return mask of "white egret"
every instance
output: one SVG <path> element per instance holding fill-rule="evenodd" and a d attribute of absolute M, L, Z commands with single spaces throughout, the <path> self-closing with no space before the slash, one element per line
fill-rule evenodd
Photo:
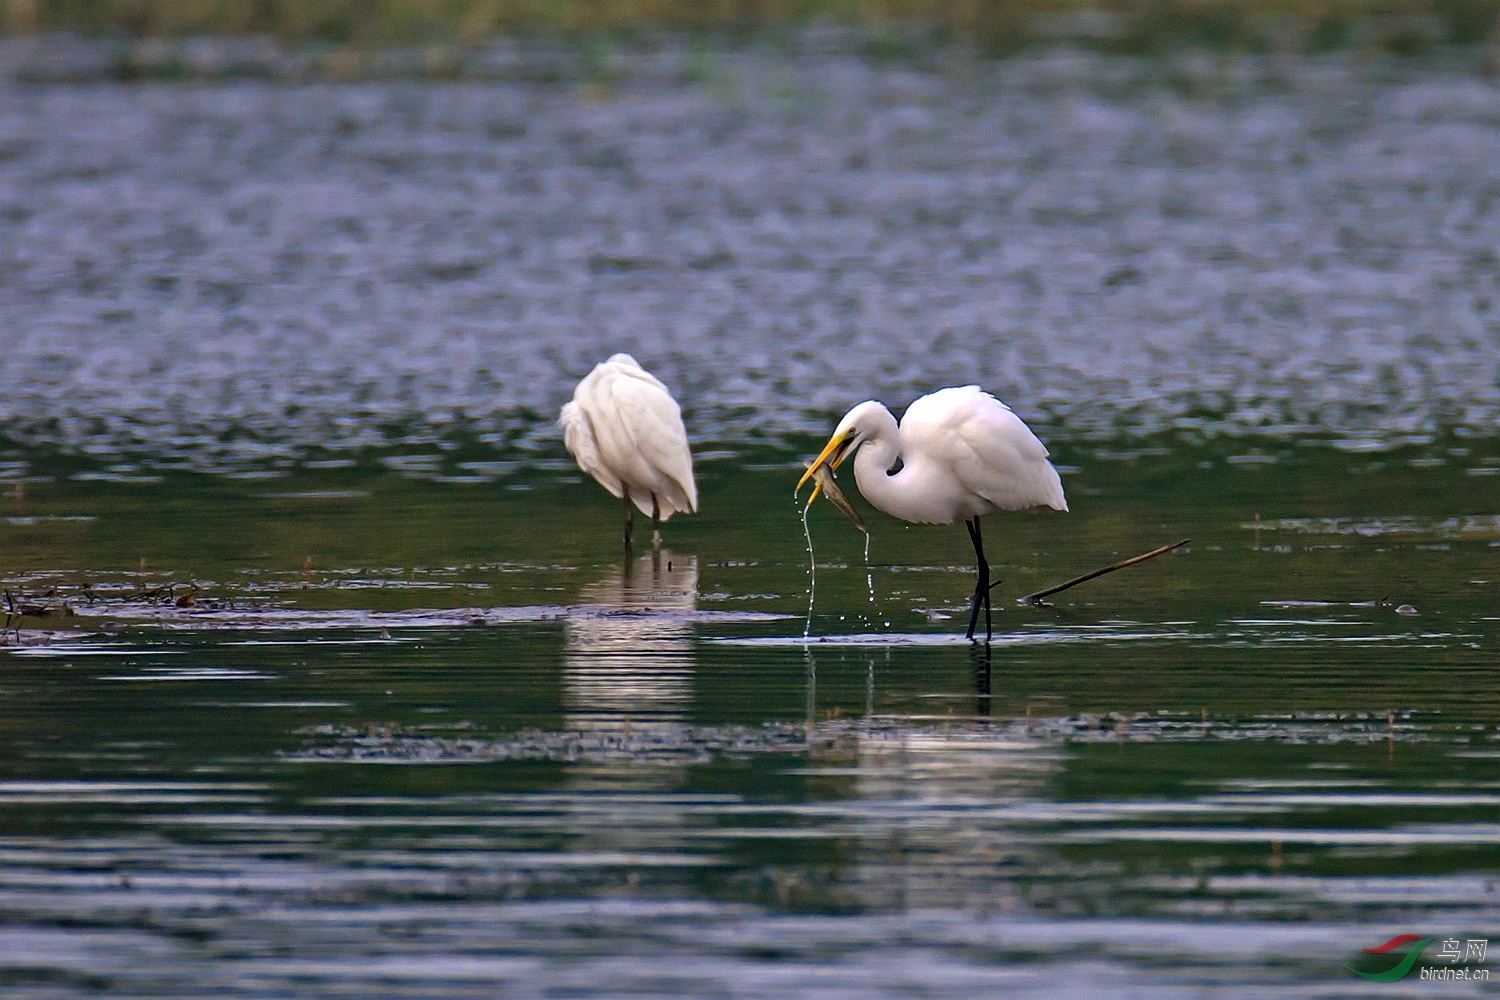
<path fill-rule="evenodd" d="M 623 502 L 625 513 L 624 543 L 628 549 L 633 539 L 633 504 L 652 519 L 654 547 L 660 544 L 659 524 L 679 512 L 696 512 L 697 494 L 688 442 L 679 406 L 664 385 L 625 353 L 618 353 L 598 365 L 577 385 L 571 402 L 563 406 L 559 420 L 566 448 L 583 470 Z"/>
<path fill-rule="evenodd" d="M 1010 408 L 993 396 L 972 385 L 938 390 L 911 403 L 899 425 L 888 409 L 876 400 L 859 403 L 842 418 L 827 444 L 798 483 L 798 490 L 824 465 L 835 469 L 855 451 L 854 472 L 859 491 L 876 509 L 912 523 L 943 524 L 964 520 L 976 554 L 978 575 L 966 638 L 973 639 L 981 603 L 985 609 L 986 641 L 991 637 L 990 572 L 983 549 L 979 517 L 993 510 L 1068 509 L 1058 472 L 1050 463 L 1046 447 Z"/>

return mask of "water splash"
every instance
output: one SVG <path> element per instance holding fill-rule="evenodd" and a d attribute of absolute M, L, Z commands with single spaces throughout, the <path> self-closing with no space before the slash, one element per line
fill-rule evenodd
<path fill-rule="evenodd" d="M 811 507 L 810 503 L 802 507 L 801 518 L 809 559 L 808 610 L 804 626 L 803 639 L 807 641 L 810 637 L 815 594 L 815 573 L 816 565 L 808 518 L 808 512 Z"/>
<path fill-rule="evenodd" d="M 878 627 L 889 630 L 891 624 L 890 620 L 880 613 L 873 581 L 873 569 L 870 559 L 870 535 L 866 531 L 865 536 L 864 558 L 866 573 L 867 594 L 869 607 L 869 626 L 873 629 Z"/>
<path fill-rule="evenodd" d="M 866 571 L 866 579 L 869 604 L 873 607 L 876 602 L 873 580 L 873 573 L 870 561 L 870 536 L 866 532 L 864 542 L 864 559 Z"/>

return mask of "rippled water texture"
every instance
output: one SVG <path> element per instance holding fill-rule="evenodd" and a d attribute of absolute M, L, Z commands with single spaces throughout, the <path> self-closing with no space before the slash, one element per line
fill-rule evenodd
<path fill-rule="evenodd" d="M 989 63 L 936 54 L 920 66 L 883 66 L 839 53 L 749 51 L 624 59 L 612 84 L 497 82 L 450 84 L 0 85 L 0 329 L 0 424 L 11 439 L 105 455 L 144 451 L 154 464 L 233 470 L 430 437 L 480 439 L 479 468 L 405 471 L 497 477 L 558 441 L 551 419 L 574 381 L 611 350 L 630 349 L 682 395 L 693 437 L 727 447 L 818 432 L 852 402 L 875 395 L 897 405 L 930 387 L 978 380 L 1053 434 L 1109 436 L 1124 432 L 1307 434 L 1372 449 L 1443 427 L 1490 433 L 1500 417 L 1496 298 L 1500 281 L 1500 121 L 1494 84 L 1464 70 L 1356 57 L 1139 61 L 1057 53 Z"/>
<path fill-rule="evenodd" d="M 705 465 L 703 514 L 670 522 L 666 551 L 620 558 L 616 503 L 593 485 L 539 474 L 528 490 L 333 469 L 272 480 L 170 475 L 165 482 L 29 482 L 6 497 L 5 597 L 31 605 L 0 639 L 0 978 L 15 997 L 718 996 L 1369 996 L 1347 965 L 1379 973 L 1395 961 L 1359 951 L 1406 932 L 1489 940 L 1500 917 L 1500 696 L 1494 674 L 1497 517 L 1352 514 L 1360 510 L 1500 509 L 1494 478 L 1454 465 L 1370 463 L 1367 455 L 1238 464 L 1204 451 L 1123 460 L 1099 448 L 1067 476 L 1075 510 L 1066 516 L 994 518 L 988 536 L 997 576 L 997 636 L 987 655 L 960 639 L 971 574 L 963 532 L 871 519 L 871 545 L 823 504 L 807 520 L 819 557 L 810 569 L 792 484 L 800 465 L 753 472 L 726 461 Z M 1057 595 L 1054 607 L 1018 607 L 1012 599 L 1170 533 L 1194 536 L 1188 548 Z M 1197 481 L 1164 507 L 1161 478 Z"/>
<path fill-rule="evenodd" d="M 0 975 L 5 998 L 911 997 L 1479 996 L 1476 982 L 1366 982 L 1398 959 L 1363 952 L 1401 934 L 1431 936 L 1422 972 L 1492 965 L 1440 958 L 1440 943 L 1500 940 L 1500 612 L 1500 327 L 1500 89 L 1456 66 L 1365 58 L 1131 61 L 1055 53 L 990 64 L 943 55 L 888 65 L 798 48 L 676 53 L 592 82 L 40 84 L 0 71 Z M 1070 513 L 986 519 L 997 628 L 989 650 L 961 641 L 974 557 L 960 528 L 905 526 L 868 509 L 869 542 L 822 502 L 804 520 L 791 486 L 838 412 L 872 394 L 901 407 L 916 392 L 972 379 L 1001 394 L 1041 432 L 1062 470 Z M 578 376 L 621 348 L 635 353 L 681 397 L 696 450 L 702 511 L 666 524 L 664 552 L 619 553 L 620 507 L 566 460 L 553 419 Z M 1015 598 L 1182 537 L 1177 551 L 1024 607 Z"/>

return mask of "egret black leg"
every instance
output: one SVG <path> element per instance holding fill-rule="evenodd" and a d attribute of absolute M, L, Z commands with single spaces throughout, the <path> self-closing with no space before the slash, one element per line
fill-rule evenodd
<path fill-rule="evenodd" d="M 660 547 L 661 536 L 660 535 L 660 516 L 659 501 L 657 496 L 654 492 L 652 495 L 652 539 L 653 551 L 658 551 Z"/>
<path fill-rule="evenodd" d="M 632 550 L 633 520 L 633 509 L 631 499 L 627 489 L 623 494 L 622 499 L 624 506 L 624 546 L 627 551 Z"/>
<path fill-rule="evenodd" d="M 976 554 L 978 580 L 977 579 L 966 638 L 973 640 L 978 618 L 979 610 L 982 602 L 984 608 L 986 628 L 985 642 L 989 642 L 992 632 L 991 622 L 990 581 L 989 567 L 984 554 L 979 519 L 975 518 L 965 522 Z"/>

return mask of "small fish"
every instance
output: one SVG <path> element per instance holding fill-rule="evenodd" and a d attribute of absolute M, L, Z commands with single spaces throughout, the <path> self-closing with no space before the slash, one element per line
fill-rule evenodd
<path fill-rule="evenodd" d="M 845 514 L 861 532 L 868 534 L 868 530 L 862 517 L 838 485 L 832 468 L 826 464 L 819 464 L 814 467 L 810 461 L 804 465 L 810 469 L 815 485 L 806 506 L 809 509 L 821 491 L 833 505 Z"/>

